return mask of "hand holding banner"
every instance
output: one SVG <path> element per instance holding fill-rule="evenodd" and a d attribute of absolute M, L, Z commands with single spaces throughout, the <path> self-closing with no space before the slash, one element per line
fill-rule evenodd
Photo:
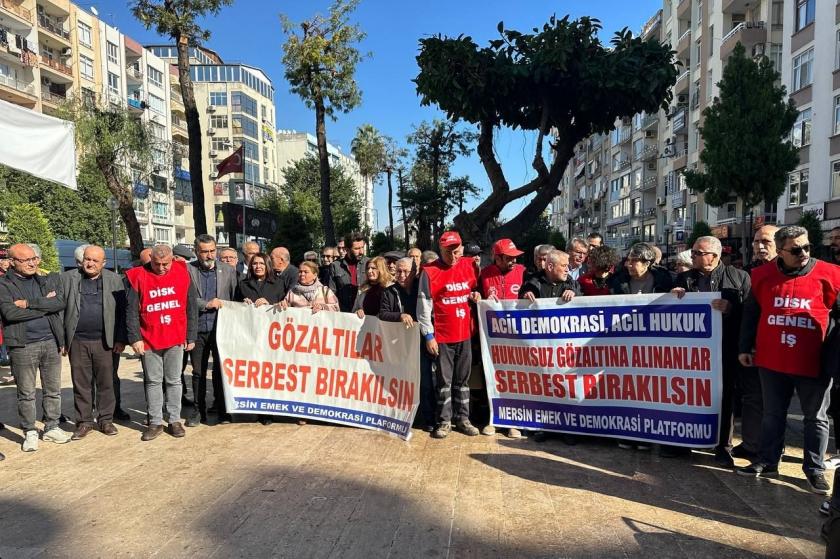
<path fill-rule="evenodd" d="M 226 404 L 231 413 L 248 413 L 285 415 L 344 424 L 388 432 L 407 440 L 419 400 L 419 337 L 415 328 L 407 329 L 400 323 L 383 322 L 374 317 L 359 318 L 354 314 L 322 311 L 314 314 L 308 309 L 288 309 L 282 312 L 274 307 L 256 307 L 235 303 L 227 303 L 220 309 L 217 321 L 217 342 L 222 363 Z"/>

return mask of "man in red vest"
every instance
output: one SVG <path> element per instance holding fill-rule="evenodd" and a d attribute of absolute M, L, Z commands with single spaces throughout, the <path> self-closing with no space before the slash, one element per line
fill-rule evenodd
<path fill-rule="evenodd" d="M 524 281 L 525 267 L 521 264 L 516 263 L 516 259 L 523 254 L 511 239 L 504 238 L 497 241 L 492 245 L 493 262 L 482 270 L 479 277 L 480 290 L 482 297 L 499 300 L 517 300 L 519 291 Z M 521 438 L 523 434 L 517 429 L 511 428 L 506 431 L 506 437 L 516 439 Z M 481 429 L 481 434 L 489 436 L 494 435 L 496 431 L 493 425 L 487 425 Z"/>
<path fill-rule="evenodd" d="M 472 330 L 472 310 L 469 303 L 480 301 L 480 296 L 475 290 L 477 286 L 477 272 L 472 258 L 463 258 L 463 248 L 460 235 L 453 231 L 447 231 L 439 239 L 441 258 L 424 266 L 420 279 L 417 308 L 418 322 L 429 353 L 437 358 L 438 363 L 436 379 L 438 396 L 437 407 L 437 424 L 431 437 L 442 439 L 449 435 L 454 421 L 456 429 L 469 436 L 476 436 L 480 432 L 469 422 L 469 380 L 472 356 L 470 341 Z"/>
<path fill-rule="evenodd" d="M 186 434 L 180 420 L 182 390 L 181 373 L 184 350 L 189 351 L 193 348 L 197 333 L 197 292 L 191 281 L 185 262 L 174 260 L 172 248 L 166 245 L 157 245 L 152 250 L 150 263 L 125 272 L 128 285 L 126 321 L 128 339 L 135 352 L 141 356 L 144 372 L 146 377 L 145 390 L 150 421 L 141 438 L 144 442 L 152 440 L 163 432 L 163 395 L 160 384 L 165 384 L 166 418 L 169 424 L 169 433 L 174 437 L 182 437 Z"/>
<path fill-rule="evenodd" d="M 758 457 L 751 465 L 738 470 L 739 474 L 749 476 L 778 477 L 778 465 L 783 451 L 787 412 L 794 390 L 798 393 L 804 417 L 804 455 L 803 468 L 811 491 L 826 495 L 830 488 L 824 474 L 825 466 L 824 458 L 829 438 L 829 424 L 826 412 L 831 378 L 824 370 L 821 357 L 831 309 L 837 310 L 840 285 L 840 268 L 812 258 L 807 229 L 797 226 L 784 226 L 774 234 L 778 255 L 776 260 L 752 270 L 752 291 L 745 304 L 739 346 L 739 360 L 744 367 L 758 366 L 762 388 L 763 406 L 762 426 Z"/>

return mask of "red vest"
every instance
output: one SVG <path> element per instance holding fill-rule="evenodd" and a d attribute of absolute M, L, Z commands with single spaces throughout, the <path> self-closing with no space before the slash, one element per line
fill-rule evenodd
<path fill-rule="evenodd" d="M 584 296 L 606 295 L 610 295 L 611 291 L 609 286 L 600 287 L 595 284 L 593 272 L 589 272 L 579 277 L 578 283 Z"/>
<path fill-rule="evenodd" d="M 438 343 L 457 343 L 469 339 L 471 335 L 472 314 L 469 302 L 469 295 L 477 283 L 477 275 L 473 258 L 463 257 L 453 266 L 448 266 L 439 259 L 423 268 L 429 279 L 430 292 L 433 303 L 433 314 L 435 338 Z"/>
<path fill-rule="evenodd" d="M 773 261 L 752 270 L 752 292 L 761 309 L 755 345 L 755 362 L 757 366 L 782 373 L 813 378 L 819 376 L 821 369 L 821 351 L 828 325 L 829 313 L 835 302 L 837 292 L 840 287 L 840 267 L 818 261 L 808 274 L 798 277 L 785 276 Z"/>
<path fill-rule="evenodd" d="M 480 289 L 483 297 L 488 298 L 494 294 L 500 300 L 518 299 L 519 290 L 523 283 L 525 268 L 522 264 L 515 264 L 512 270 L 503 275 L 499 268 L 494 264 L 490 264 L 484 268 L 481 272 L 479 280 Z"/>
<path fill-rule="evenodd" d="M 170 269 L 165 275 L 157 275 L 143 266 L 131 269 L 126 272 L 126 277 L 130 285 L 139 294 L 140 316 L 140 329 L 143 340 L 151 349 L 160 350 L 186 343 L 187 317 L 187 300 L 191 281 L 185 262 L 174 260 Z"/>

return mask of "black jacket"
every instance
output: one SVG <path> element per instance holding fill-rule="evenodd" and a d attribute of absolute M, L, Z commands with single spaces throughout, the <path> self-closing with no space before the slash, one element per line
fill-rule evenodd
<path fill-rule="evenodd" d="M 263 282 L 259 282 L 254 278 L 247 278 L 239 282 L 235 296 L 235 300 L 241 302 L 247 298 L 253 302 L 260 298 L 264 298 L 271 304 L 275 304 L 281 301 L 285 297 L 286 291 L 285 287 L 281 279 L 269 275 Z"/>
<path fill-rule="evenodd" d="M 534 294 L 535 298 L 559 298 L 565 290 L 572 290 L 576 296 L 581 296 L 582 292 L 577 281 L 567 277 L 566 280 L 554 283 L 549 281 L 546 276 L 543 274 L 538 276 L 533 277 L 522 286 L 519 292 L 519 298 L 524 299 L 526 294 L 530 292 Z"/>
<path fill-rule="evenodd" d="M 47 317 L 58 347 L 63 347 L 65 343 L 63 319 L 63 312 L 65 305 L 63 291 L 58 273 L 45 276 L 36 275 L 34 279 L 38 284 L 43 297 L 30 299 L 24 293 L 19 283 L 19 279 L 16 273 L 11 269 L 0 278 L 0 315 L 2 315 L 4 344 L 9 347 L 22 347 L 26 345 L 26 322 L 36 318 Z M 28 308 L 19 308 L 13 303 L 17 300 L 27 300 Z M 54 298 L 45 296 L 52 291 L 56 292 Z"/>
<path fill-rule="evenodd" d="M 671 274 L 665 269 L 660 267 L 652 266 L 648 271 L 653 275 L 654 281 L 653 293 L 669 293 L 673 286 L 673 280 Z M 623 268 L 611 278 L 609 283 L 611 294 L 631 294 L 630 283 L 630 275 L 626 268 Z"/>
<path fill-rule="evenodd" d="M 721 264 L 711 272 L 710 283 L 710 292 L 721 291 L 721 298 L 729 302 L 731 306 L 730 312 L 722 316 L 722 344 L 724 364 L 736 362 L 738 353 L 738 341 L 743 313 L 744 305 L 751 292 L 751 281 L 748 273 L 735 267 Z M 689 292 L 700 292 L 698 284 L 701 274 L 698 270 L 693 269 L 679 274 L 675 283 L 675 287 L 680 287 Z"/>
<path fill-rule="evenodd" d="M 328 287 L 335 293 L 338 299 L 341 312 L 351 312 L 358 292 L 358 286 L 363 285 L 365 280 L 365 269 L 369 258 L 362 256 L 356 264 L 356 285 L 352 284 L 349 269 L 345 258 L 333 262 L 330 267 Z"/>
<path fill-rule="evenodd" d="M 406 296 L 406 301 L 408 305 L 403 304 L 402 288 L 397 284 L 393 284 L 383 290 L 380 303 L 380 310 L 378 316 L 380 320 L 394 322 L 399 322 L 403 313 L 410 314 L 416 321 L 416 307 L 417 293 L 415 289 L 412 309 L 410 294 Z"/>
<path fill-rule="evenodd" d="M 290 263 L 283 271 L 279 273 L 275 271 L 273 273 L 279 284 L 282 288 L 282 293 L 280 299 L 285 298 L 286 294 L 294 288 L 298 283 L 298 279 L 299 269 Z"/>

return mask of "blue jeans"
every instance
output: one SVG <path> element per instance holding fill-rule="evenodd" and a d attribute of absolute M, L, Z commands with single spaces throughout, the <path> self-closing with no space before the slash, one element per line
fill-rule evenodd
<path fill-rule="evenodd" d="M 830 377 L 808 378 L 781 373 L 761 368 L 759 372 L 762 390 L 763 408 L 761 440 L 759 454 L 759 462 L 771 466 L 778 465 L 783 452 L 788 410 L 794 390 L 797 392 L 804 417 L 804 452 L 803 471 L 808 475 L 825 472 L 824 456 L 827 449 L 829 434 L 829 424 L 827 413 L 831 381 Z"/>
<path fill-rule="evenodd" d="M 31 343 L 23 347 L 10 348 L 11 369 L 17 386 L 18 411 L 21 422 L 21 427 L 24 432 L 36 430 L 36 386 L 38 373 L 40 373 L 43 396 L 42 401 L 44 428 L 47 431 L 58 425 L 61 412 L 61 355 L 54 339 Z"/>

